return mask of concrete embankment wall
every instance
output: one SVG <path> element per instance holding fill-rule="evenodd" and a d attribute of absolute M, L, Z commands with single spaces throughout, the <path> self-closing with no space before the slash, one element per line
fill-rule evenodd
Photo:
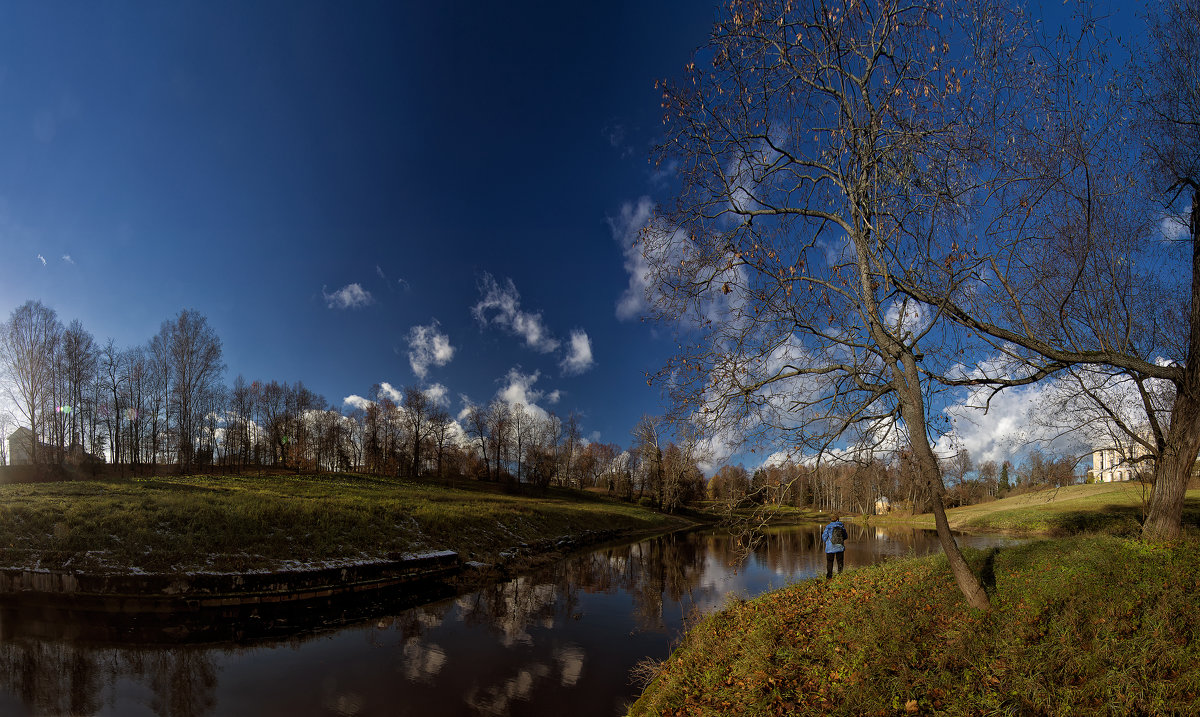
<path fill-rule="evenodd" d="M 461 567 L 459 556 L 450 550 L 416 555 L 399 556 L 395 559 L 322 568 L 243 573 L 118 574 L 107 575 L 11 568 L 0 570 L 0 595 L 11 597 L 43 596 L 49 599 L 67 599 L 80 605 L 102 609 L 125 609 L 174 611 L 183 608 L 199 608 L 301 600 L 376 589 L 395 585 L 443 579 L 457 573 Z"/>
<path fill-rule="evenodd" d="M 396 555 L 389 559 L 326 567 L 242 573 L 189 572 L 166 574 L 127 573 L 97 574 L 23 568 L 0 568 L 0 601 L 68 603 L 73 608 L 146 613 L 302 601 L 407 585 L 418 586 L 449 581 L 466 569 L 492 569 L 493 579 L 503 578 L 514 568 L 529 567 L 531 559 L 549 560 L 576 549 L 623 537 L 620 530 L 597 530 L 519 545 L 500 553 L 497 564 L 464 563 L 454 551 L 441 551 L 412 555 Z"/>

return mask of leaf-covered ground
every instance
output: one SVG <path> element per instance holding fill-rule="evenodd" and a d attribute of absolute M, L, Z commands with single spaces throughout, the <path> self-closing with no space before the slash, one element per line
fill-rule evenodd
<path fill-rule="evenodd" d="M 809 580 L 747 602 L 736 601 L 696 624 L 629 711 L 635 715 L 947 714 L 959 715 L 1200 714 L 1200 543 L 1195 538 L 1170 547 L 1153 547 L 1117 537 L 1083 537 L 1040 541 L 986 552 L 969 551 L 969 558 L 991 587 L 993 608 L 985 613 L 968 608 L 954 586 L 944 557 L 900 559 L 846 573 L 833 581 Z"/>

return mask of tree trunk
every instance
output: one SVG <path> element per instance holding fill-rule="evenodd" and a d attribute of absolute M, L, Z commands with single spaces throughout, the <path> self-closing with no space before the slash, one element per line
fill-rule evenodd
<path fill-rule="evenodd" d="M 930 490 L 938 537 L 957 585 L 971 607 L 986 610 L 990 608 L 990 601 L 979 581 L 965 560 L 952 534 L 946 517 L 943 498 L 944 490 L 936 457 L 929 442 L 925 429 L 925 415 L 916 362 L 911 352 L 905 352 L 895 370 L 897 390 L 902 415 L 909 433 L 910 442 L 918 467 Z"/>
<path fill-rule="evenodd" d="M 1171 414 L 1171 423 L 1165 447 L 1154 468 L 1154 484 L 1148 514 L 1142 532 L 1143 540 L 1151 542 L 1169 541 L 1180 537 L 1182 530 L 1182 513 L 1187 487 L 1200 445 L 1200 191 L 1193 190 L 1190 224 L 1192 249 L 1192 275 L 1189 320 L 1189 339 L 1183 379 L 1176 387 L 1176 395 Z"/>

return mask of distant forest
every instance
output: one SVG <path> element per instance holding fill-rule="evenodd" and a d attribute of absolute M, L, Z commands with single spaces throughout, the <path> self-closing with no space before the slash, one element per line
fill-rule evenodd
<path fill-rule="evenodd" d="M 577 414 L 562 418 L 496 399 L 452 417 L 444 405 L 415 385 L 397 389 L 385 383 L 373 386 L 368 401 L 338 407 L 302 384 L 237 378 L 226 385 L 221 341 L 202 314 L 182 310 L 144 344 L 122 349 L 110 339 L 100 344 L 77 319 L 64 327 L 54 310 L 35 300 L 17 307 L 0 327 L 0 376 L 18 416 L 0 413 L 0 435 L 27 438 L 23 447 L 0 443 L 0 462 L 70 467 L 69 475 L 107 473 L 118 467 L 122 473 L 242 471 L 266 468 L 299 472 L 355 472 L 384 476 L 491 481 L 514 487 L 593 489 L 669 511 L 702 499 L 872 513 L 885 508 L 921 512 L 927 508 L 928 492 L 905 454 L 889 465 L 879 461 L 815 467 L 794 463 L 764 466 L 751 473 L 741 466 L 726 465 L 707 481 L 700 468 L 702 439 L 693 433 L 668 441 L 669 425 L 662 417 L 644 416 L 633 430 L 629 447 L 583 440 Z M 965 450 L 945 465 L 949 504 L 977 503 L 1025 487 L 1068 484 L 1077 481 L 1070 459 L 1049 459 L 1036 452 L 1017 470 L 989 461 L 975 467 Z"/>

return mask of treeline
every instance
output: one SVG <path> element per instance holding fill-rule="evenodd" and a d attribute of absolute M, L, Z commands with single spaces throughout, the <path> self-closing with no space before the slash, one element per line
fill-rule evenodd
<path fill-rule="evenodd" d="M 94 463 L 108 455 L 115 463 L 175 463 L 186 469 L 212 455 L 215 428 L 211 417 L 220 411 L 224 393 L 220 382 L 224 370 L 220 341 L 203 315 L 186 310 L 162 324 L 159 332 L 140 347 L 118 348 L 111 338 L 102 345 L 76 320 L 64 327 L 53 309 L 31 300 L 15 309 L 0 329 L 0 370 L 4 372 L 6 393 L 20 414 L 15 422 L 29 431 L 18 447 L 33 464 Z M 6 434 L 17 426 L 4 426 Z"/>
<path fill-rule="evenodd" d="M 300 382 L 250 381 L 239 374 L 231 386 L 225 385 L 221 341 L 203 315 L 187 309 L 168 321 L 145 344 L 121 349 L 110 339 L 102 344 L 76 320 L 64 327 L 54 310 L 34 300 L 19 306 L 0 327 L 0 370 L 6 392 L 20 414 L 15 421 L 0 415 L 0 432 L 6 437 L 20 426 L 30 432 L 22 460 L 44 465 L 113 465 L 154 471 L 168 465 L 182 472 L 213 469 L 236 471 L 259 468 L 304 471 L 364 472 L 377 475 L 494 481 L 510 486 L 602 488 L 615 495 L 671 511 L 704 493 L 704 479 L 696 461 L 695 440 L 683 448 L 662 438 L 666 427 L 661 419 L 646 417 L 639 422 L 630 448 L 584 440 L 577 414 L 565 417 L 497 399 L 486 405 L 470 407 L 456 420 L 441 402 L 415 385 L 397 389 L 386 383 L 374 385 L 369 397 L 339 407 Z"/>
<path fill-rule="evenodd" d="M 724 466 L 708 482 L 708 496 L 713 500 L 789 506 L 866 514 L 892 511 L 923 513 L 931 511 L 933 497 L 911 454 L 905 450 L 893 461 L 868 460 L 816 465 L 788 462 L 762 467 L 751 473 L 741 466 Z M 1082 481 L 1075 471 L 1075 460 L 1070 457 L 1050 457 L 1037 450 L 1031 451 L 1024 462 L 1015 468 L 1009 461 L 975 463 L 966 449 L 942 463 L 946 506 L 953 507 L 976 504 L 1046 487 L 1071 485 Z"/>

